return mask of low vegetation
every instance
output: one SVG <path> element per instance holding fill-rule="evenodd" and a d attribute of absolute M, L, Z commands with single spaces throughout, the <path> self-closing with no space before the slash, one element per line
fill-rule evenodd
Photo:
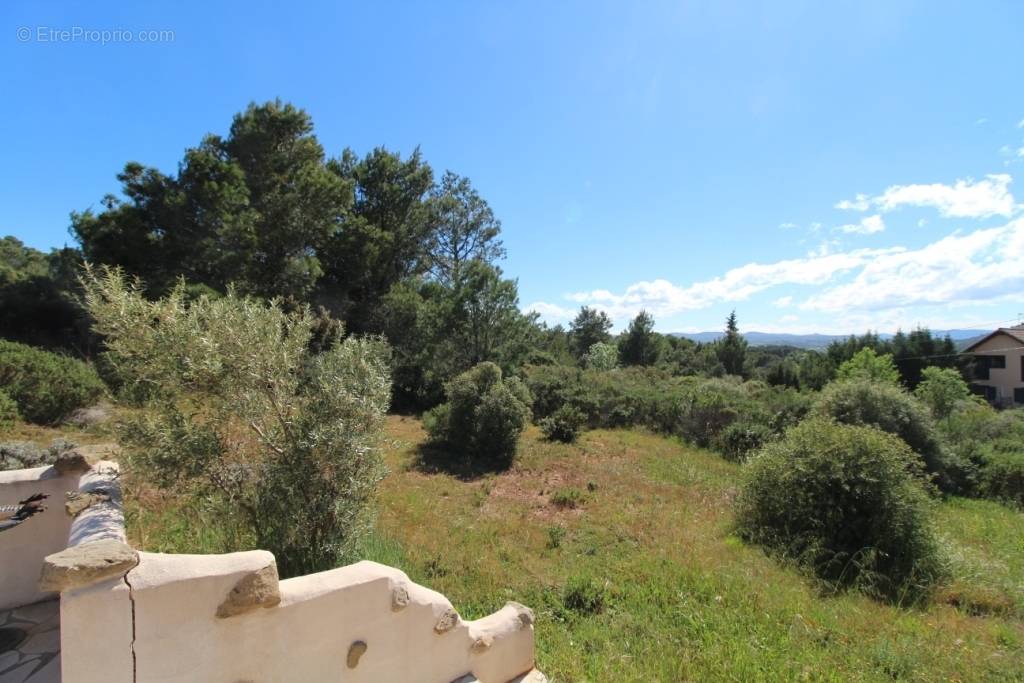
<path fill-rule="evenodd" d="M 145 397 L 144 407 L 124 423 L 119 437 L 129 451 L 129 472 L 159 490 L 179 492 L 212 512 L 220 528 L 239 530 L 239 548 L 254 544 L 275 552 L 281 574 L 289 576 L 331 568 L 354 558 L 356 548 L 372 517 L 370 504 L 383 471 L 376 445 L 389 398 L 387 346 L 378 340 L 351 337 L 314 356 L 309 350 L 315 322 L 306 308 L 287 314 L 278 304 L 237 297 L 232 292 L 214 300 L 203 295 L 187 304 L 182 286 L 152 303 L 116 270 L 88 274 L 85 283 L 87 305 L 106 341 L 107 361 L 133 395 Z"/>
<path fill-rule="evenodd" d="M 742 538 L 762 546 L 774 554 L 803 566 L 833 589 L 855 586 L 869 593 L 898 601 L 917 599 L 926 594 L 942 574 L 942 559 L 931 520 L 922 464 L 918 456 L 899 438 L 869 427 L 847 426 L 824 419 L 811 419 L 788 431 L 783 439 L 764 448 L 747 466 L 737 506 L 737 529 Z"/>
<path fill-rule="evenodd" d="M 400 567 L 416 580 L 449 596 L 464 618 L 480 618 L 513 599 L 529 605 L 537 612 L 538 666 L 555 681 L 674 680 L 1015 680 L 1024 665 L 1024 514 L 994 502 L 959 498 L 934 499 L 926 506 L 946 561 L 947 576 L 934 586 L 929 597 L 910 608 L 854 590 L 834 592 L 792 562 L 781 562 L 736 536 L 733 504 L 745 468 L 708 451 L 641 429 L 588 431 L 574 444 L 551 443 L 533 426 L 523 433 L 514 467 L 502 473 L 465 477 L 461 472 L 427 471 L 420 466 L 420 451 L 428 437 L 417 419 L 389 416 L 386 429 L 394 448 L 384 454 L 390 474 L 381 482 L 376 532 L 364 540 L 360 556 Z M 132 540 L 150 550 L 173 552 L 219 549 L 221 541 L 210 514 L 187 498 L 138 490 L 128 505 Z M 565 489 L 577 489 L 587 500 L 575 507 L 556 504 Z"/>
<path fill-rule="evenodd" d="M 80 360 L 61 354 L 46 351 L 20 343 L 0 339 L 0 390 L 15 403 L 17 412 L 27 421 L 42 424 L 55 424 L 76 409 L 92 405 L 104 394 L 105 386 L 93 368 Z M 3 412 L 10 417 L 11 412 L 9 405 Z"/>

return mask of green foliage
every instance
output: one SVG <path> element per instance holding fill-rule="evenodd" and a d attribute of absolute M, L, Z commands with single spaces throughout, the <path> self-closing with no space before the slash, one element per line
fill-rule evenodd
<path fill-rule="evenodd" d="M 351 150 L 345 150 L 340 160 L 329 162 L 328 167 L 352 189 L 352 206 L 343 219 L 343 230 L 335 231 L 322 250 L 325 275 L 319 287 L 321 297 L 332 299 L 351 330 L 358 332 L 380 331 L 381 327 L 379 316 L 382 300 L 399 282 L 425 274 L 431 265 L 430 248 L 437 220 L 429 202 L 429 194 L 434 187 L 433 172 L 418 150 L 403 159 L 401 155 L 378 147 L 359 160 Z"/>
<path fill-rule="evenodd" d="M 494 362 L 509 374 L 519 368 L 535 344 L 537 333 L 533 315 L 524 315 L 519 309 L 516 281 L 502 278 L 500 269 L 476 259 L 460 265 L 457 278 L 448 284 L 422 280 L 400 282 L 385 296 L 380 315 L 384 322 L 383 331 L 395 348 L 395 377 L 397 398 L 401 407 L 418 407 L 436 405 L 441 398 L 444 383 L 480 362 Z"/>
<path fill-rule="evenodd" d="M 577 359 L 582 360 L 594 345 L 598 343 L 606 343 L 610 341 L 610 331 L 612 327 L 612 322 L 605 312 L 584 306 L 570 324 L 568 338 L 571 350 Z"/>
<path fill-rule="evenodd" d="M 936 482 L 942 490 L 949 492 L 963 492 L 964 483 L 957 474 L 959 469 L 955 455 L 943 447 L 940 434 L 924 405 L 903 389 L 890 382 L 877 382 L 863 379 L 834 382 L 823 390 L 816 401 L 813 410 L 816 415 L 828 417 L 845 424 L 872 426 L 899 437 L 916 453 L 920 455 L 928 472 L 936 475 Z"/>
<path fill-rule="evenodd" d="M 9 236 L 0 239 L 0 328 L 4 338 L 40 347 L 83 353 L 91 351 L 96 339 L 89 333 L 87 317 L 76 299 L 77 289 L 77 268 L 81 261 L 81 253 L 71 248 L 53 249 L 48 255 L 26 246 L 19 239 Z"/>
<path fill-rule="evenodd" d="M 853 336 L 841 341 L 835 341 L 830 344 L 825 355 L 833 367 L 837 367 L 865 348 L 870 348 L 880 355 L 891 355 L 898 370 L 902 384 L 913 390 L 920 380 L 923 369 L 927 366 L 956 367 L 958 362 L 957 349 L 955 344 L 949 336 L 941 338 L 935 337 L 927 328 L 917 328 L 908 334 L 900 331 L 889 340 L 882 340 L 878 334 L 870 332 L 861 336 Z"/>
<path fill-rule="evenodd" d="M 575 442 L 586 421 L 586 416 L 577 408 L 570 403 L 564 403 L 549 416 L 542 419 L 539 423 L 541 430 L 547 439 L 567 443 Z"/>
<path fill-rule="evenodd" d="M 429 412 L 424 421 L 427 430 L 433 440 L 444 444 L 458 454 L 481 466 L 496 469 L 506 469 L 511 465 L 516 453 L 519 436 L 530 418 L 530 397 L 527 388 L 516 378 L 503 378 L 501 369 L 493 363 L 484 362 L 459 375 L 445 385 L 447 402 Z"/>
<path fill-rule="evenodd" d="M 756 382 L 741 382 L 737 378 L 721 379 L 715 378 L 675 377 L 662 369 L 633 367 L 608 372 L 584 371 L 558 366 L 533 366 L 526 369 L 526 381 L 533 397 L 533 412 L 542 422 L 565 405 L 583 414 L 586 424 L 592 427 L 644 426 L 664 433 L 675 434 L 701 446 L 721 446 L 720 433 L 739 418 L 747 426 L 759 425 L 765 427 L 760 432 L 778 434 L 804 417 L 810 408 L 810 399 L 797 391 Z"/>
<path fill-rule="evenodd" d="M 663 343 L 659 335 L 653 330 L 654 324 L 654 319 L 647 311 L 641 311 L 631 322 L 620 342 L 619 347 L 620 358 L 624 366 L 654 366 L 658 361 L 663 347 Z"/>
<path fill-rule="evenodd" d="M 947 419 L 959 404 L 971 399 L 971 390 L 956 369 L 931 366 L 923 369 L 921 373 L 921 381 L 914 390 L 914 394 L 929 407 L 933 415 L 937 420 Z"/>
<path fill-rule="evenodd" d="M 978 478 L 977 493 L 983 497 L 1009 502 L 1020 507 L 1024 507 L 1024 445 L 1017 444 L 1020 450 L 1013 452 L 990 452 L 983 459 Z"/>
<path fill-rule="evenodd" d="M 389 398 L 388 354 L 386 346 L 376 339 L 351 337 L 315 356 L 309 347 L 316 321 L 306 307 L 287 314 L 279 305 L 239 297 L 229 290 L 225 297 L 214 299 L 202 296 L 186 305 L 183 287 L 174 288 L 166 298 L 150 302 L 116 270 L 86 273 L 86 302 L 107 345 L 109 362 L 128 386 L 146 386 L 146 409 L 124 426 L 122 440 L 129 450 L 131 468 L 150 482 L 214 506 L 221 524 L 242 527 L 257 545 L 274 551 L 282 574 L 288 576 L 327 569 L 349 560 L 371 521 L 371 500 L 383 472 L 377 444 Z"/>
<path fill-rule="evenodd" d="M 208 134 L 198 146 L 187 150 L 175 177 L 134 162 L 127 163 L 118 178 L 125 200 L 108 195 L 99 214 L 88 211 L 72 215 L 72 229 L 90 262 L 115 265 L 146 280 L 154 294 L 164 293 L 174 287 L 179 277 L 223 291 L 232 282 L 243 292 L 267 296 L 279 295 L 303 298 L 311 293 L 324 272 L 325 249 L 353 202 L 351 184 L 328 168 L 309 115 L 294 106 L 277 101 L 251 106 L 234 118 L 227 138 Z"/>
<path fill-rule="evenodd" d="M 724 337 L 716 343 L 716 352 L 727 374 L 736 375 L 743 375 L 748 342 L 739 333 L 735 311 L 732 311 L 728 318 Z"/>
<path fill-rule="evenodd" d="M 603 342 L 596 342 L 589 347 L 582 359 L 584 367 L 588 369 L 600 371 L 607 371 L 615 369 L 618 365 L 618 350 L 614 344 Z"/>
<path fill-rule="evenodd" d="M 105 387 L 93 367 L 76 359 L 14 342 L 0 340 L 0 388 L 17 404 L 19 413 L 26 421 L 43 424 L 55 424 L 76 409 L 91 405 L 103 394 Z"/>
<path fill-rule="evenodd" d="M 560 547 L 567 534 L 566 528 L 559 525 L 550 525 L 546 530 L 548 537 L 547 545 L 548 549 L 556 549 Z"/>
<path fill-rule="evenodd" d="M 565 487 L 554 491 L 551 495 L 551 503 L 557 507 L 567 509 L 574 509 L 581 506 L 585 501 L 587 497 L 583 491 L 575 487 Z"/>
<path fill-rule="evenodd" d="M 607 598 L 607 589 L 603 584 L 590 576 L 577 574 L 569 577 L 562 591 L 562 603 L 565 609 L 584 615 L 592 615 L 599 614 L 604 610 Z"/>
<path fill-rule="evenodd" d="M 836 379 L 840 381 L 856 379 L 899 384 L 900 376 L 890 354 L 878 355 L 873 348 L 865 347 L 839 366 L 836 372 Z"/>
<path fill-rule="evenodd" d="M 718 439 L 718 447 L 723 456 L 728 460 L 742 462 L 751 454 L 773 439 L 776 435 L 767 425 L 755 423 L 739 422 L 734 422 L 723 429 Z"/>
<path fill-rule="evenodd" d="M 0 390 L 0 433 L 4 432 L 12 428 L 20 417 L 18 411 L 16 402 L 8 396 L 6 392 Z"/>
<path fill-rule="evenodd" d="M 749 462 L 737 506 L 737 527 L 743 538 L 765 547 L 768 551 L 799 562 L 825 582 L 837 588 L 856 586 L 876 596 L 899 600 L 923 595 L 943 573 L 938 545 L 929 517 L 929 502 L 922 486 L 920 462 L 902 440 L 871 427 L 843 425 L 823 419 L 811 419 L 790 430 L 782 440 L 768 445 Z"/>
<path fill-rule="evenodd" d="M 443 284 L 452 284 L 461 280 L 463 266 L 472 261 L 491 263 L 504 257 L 506 253 L 499 238 L 501 224 L 487 203 L 472 186 L 469 179 L 447 171 L 442 178 L 440 184 L 431 191 L 430 206 L 435 227 L 430 253 L 430 270 L 435 279 Z"/>

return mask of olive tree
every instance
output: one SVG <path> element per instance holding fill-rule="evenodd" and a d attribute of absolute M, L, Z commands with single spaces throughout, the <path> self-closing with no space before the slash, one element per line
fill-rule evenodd
<path fill-rule="evenodd" d="M 274 552 L 283 576 L 330 568 L 352 557 L 355 545 L 372 520 L 370 503 L 384 470 L 377 446 L 389 398 L 388 348 L 380 339 L 350 338 L 313 355 L 309 342 L 316 319 L 307 308 L 288 313 L 277 303 L 240 297 L 231 291 L 217 300 L 203 296 L 188 302 L 181 283 L 163 299 L 147 301 L 138 282 L 127 281 L 118 270 L 87 271 L 83 279 L 86 304 L 106 345 L 106 359 L 122 383 L 145 401 L 142 412 L 122 426 L 122 439 L 129 452 L 129 469 L 155 485 L 212 502 L 223 523 L 240 525 L 255 543 Z"/>

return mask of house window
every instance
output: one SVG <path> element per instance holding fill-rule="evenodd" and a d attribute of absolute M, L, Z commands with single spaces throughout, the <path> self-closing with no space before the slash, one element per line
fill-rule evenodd
<path fill-rule="evenodd" d="M 1014 388 L 1014 403 L 1018 405 L 1024 405 L 1024 388 Z"/>
<path fill-rule="evenodd" d="M 973 378 L 979 380 L 988 380 L 990 377 L 990 369 L 1002 369 L 1006 367 L 1006 358 L 1002 355 L 993 355 L 979 354 L 974 357 L 973 370 Z"/>

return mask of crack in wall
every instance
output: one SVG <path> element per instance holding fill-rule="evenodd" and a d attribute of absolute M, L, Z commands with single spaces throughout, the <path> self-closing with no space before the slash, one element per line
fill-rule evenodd
<path fill-rule="evenodd" d="M 131 624 L 132 628 L 130 649 L 131 647 L 132 667 L 132 682 L 136 683 L 137 679 L 137 663 L 135 647 L 136 637 L 136 615 L 134 594 L 134 590 L 128 578 L 129 573 L 140 563 L 138 559 L 135 565 L 124 574 L 123 580 L 129 590 L 128 597 L 130 602 L 131 614 Z"/>

